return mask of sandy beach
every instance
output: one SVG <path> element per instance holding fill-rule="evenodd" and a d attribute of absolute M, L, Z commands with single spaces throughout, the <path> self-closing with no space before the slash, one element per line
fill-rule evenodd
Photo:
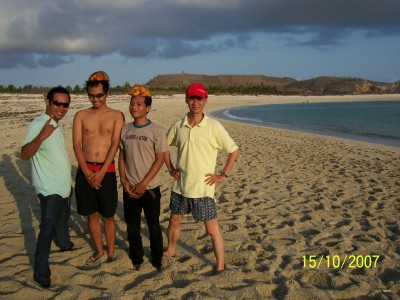
<path fill-rule="evenodd" d="M 106 264 L 106 254 L 101 265 L 90 268 L 84 267 L 84 263 L 93 251 L 85 219 L 76 213 L 75 197 L 72 198 L 71 235 L 76 248 L 70 252 L 62 252 L 53 244 L 50 259 L 52 274 L 52 286 L 48 289 L 41 288 L 33 280 L 33 262 L 40 217 L 39 202 L 30 183 L 30 162 L 20 160 L 20 149 L 28 125 L 33 118 L 44 112 L 43 95 L 18 95 L 0 94 L 1 177 L 0 182 L 0 299 L 7 299 L 210 299 L 400 299 L 400 148 L 304 133 L 242 124 L 224 120 L 220 120 L 240 147 L 240 156 L 229 179 L 217 187 L 216 198 L 219 209 L 219 218 L 225 240 L 227 270 L 218 276 L 212 276 L 212 268 L 215 262 L 210 238 L 201 223 L 195 223 L 191 216 L 185 217 L 177 257 L 163 259 L 163 272 L 157 272 L 148 261 L 150 253 L 147 226 L 142 222 L 146 260 L 139 272 L 133 270 L 127 253 L 126 228 L 123 218 L 122 191 L 119 186 L 119 204 L 116 216 L 117 221 L 116 260 Z M 400 100 L 400 95 L 338 96 L 310 97 L 286 96 L 214 96 L 210 95 L 207 112 L 233 107 L 274 103 L 290 103 L 327 101 Z M 188 111 L 182 95 L 154 97 L 149 119 L 167 128 Z M 66 143 L 75 174 L 77 165 L 72 148 L 72 121 L 76 111 L 91 106 L 85 95 L 72 95 L 72 105 L 63 122 Z M 166 234 L 169 216 L 169 197 L 172 181 L 164 165 L 162 169 L 162 211 L 160 219 L 166 245 Z M 108 105 L 123 112 L 127 122 L 132 120 L 128 110 L 128 96 L 109 96 Z M 227 157 L 221 152 L 218 161 L 220 166 Z"/>

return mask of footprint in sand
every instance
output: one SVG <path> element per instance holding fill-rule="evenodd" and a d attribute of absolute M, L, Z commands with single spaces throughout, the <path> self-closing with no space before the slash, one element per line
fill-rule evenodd
<path fill-rule="evenodd" d="M 302 216 L 300 219 L 301 224 L 302 223 L 306 221 L 312 220 L 312 218 L 308 215 L 304 215 L 306 216 Z"/>
<path fill-rule="evenodd" d="M 232 265 L 237 266 L 243 266 L 247 264 L 249 260 L 248 254 L 247 250 L 246 253 L 240 252 L 232 252 L 226 253 L 226 262 Z"/>
<path fill-rule="evenodd" d="M 311 285 L 317 288 L 326 290 L 328 289 L 332 289 L 332 279 L 331 275 L 325 272 L 317 270 L 308 270 L 301 273 L 297 280 L 302 284 Z"/>
<path fill-rule="evenodd" d="M 352 221 L 350 220 L 342 220 L 338 222 L 337 223 L 335 226 L 335 228 L 339 228 L 341 227 L 350 225 Z"/>
<path fill-rule="evenodd" d="M 265 243 L 265 244 L 262 245 L 262 247 L 265 251 L 270 252 L 276 251 L 276 249 L 273 245 Z"/>
<path fill-rule="evenodd" d="M 226 231 L 230 232 L 238 230 L 238 226 L 235 224 L 227 224 L 226 227 L 227 225 L 227 229 Z"/>
<path fill-rule="evenodd" d="M 396 269 L 394 269 L 386 268 L 382 273 L 378 275 L 378 278 L 380 278 L 384 284 L 388 284 L 391 282 L 395 283 L 400 281 L 400 271 Z"/>
<path fill-rule="evenodd" d="M 290 255 L 283 255 L 281 258 L 282 261 L 281 262 L 279 266 L 279 267 L 283 269 L 287 266 L 292 262 L 292 259 Z"/>
<path fill-rule="evenodd" d="M 193 257 L 186 255 L 182 256 L 177 259 L 178 262 L 183 263 L 191 259 Z"/>
<path fill-rule="evenodd" d="M 285 227 L 286 226 L 292 227 L 294 225 L 294 221 L 292 220 L 287 220 L 289 221 L 284 221 L 279 225 L 275 228 L 277 229 L 281 229 Z"/>
<path fill-rule="evenodd" d="M 321 233 L 322 232 L 316 229 L 310 228 L 312 229 L 310 229 L 300 232 L 301 235 L 307 239 L 312 237 L 313 236 Z"/>

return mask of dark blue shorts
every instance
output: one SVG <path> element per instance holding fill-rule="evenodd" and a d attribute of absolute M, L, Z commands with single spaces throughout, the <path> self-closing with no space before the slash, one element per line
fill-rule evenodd
<path fill-rule="evenodd" d="M 174 192 L 171 192 L 170 207 L 172 214 L 182 215 L 186 214 L 191 213 L 193 217 L 197 221 L 206 221 L 218 218 L 217 217 L 217 210 L 215 202 L 212 198 L 208 197 L 198 198 L 188 198 Z"/>

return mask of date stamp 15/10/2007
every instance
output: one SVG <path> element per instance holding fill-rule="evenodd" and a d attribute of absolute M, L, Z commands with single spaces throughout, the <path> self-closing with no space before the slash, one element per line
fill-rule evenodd
<path fill-rule="evenodd" d="M 317 269 L 322 268 L 332 268 L 336 269 L 351 268 L 368 268 L 376 268 L 380 257 L 380 255 L 374 255 L 347 255 L 343 256 L 337 255 L 306 255 L 302 256 L 303 268 Z"/>

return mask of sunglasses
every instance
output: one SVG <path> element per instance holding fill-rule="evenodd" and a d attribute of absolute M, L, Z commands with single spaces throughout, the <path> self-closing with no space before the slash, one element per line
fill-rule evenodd
<path fill-rule="evenodd" d="M 54 105 L 58 107 L 63 106 L 64 108 L 68 108 L 70 106 L 70 102 L 61 102 L 57 100 L 54 99 L 50 101 L 54 104 Z"/>
<path fill-rule="evenodd" d="M 88 94 L 88 96 L 91 100 L 92 99 L 98 98 L 98 99 L 103 97 L 107 94 L 103 93 L 100 93 L 95 95 L 93 94 Z"/>

